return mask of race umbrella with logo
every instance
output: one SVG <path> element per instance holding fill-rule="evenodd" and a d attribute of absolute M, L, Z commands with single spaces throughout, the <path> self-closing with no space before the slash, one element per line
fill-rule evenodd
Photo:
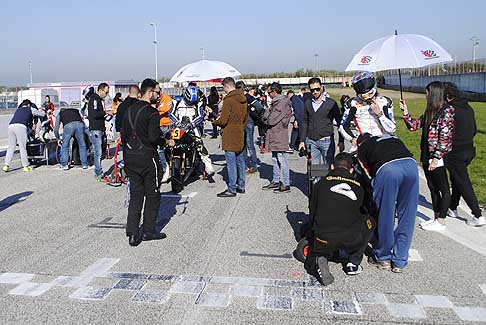
<path fill-rule="evenodd" d="M 399 70 L 400 92 L 402 99 L 401 69 L 418 68 L 430 65 L 454 61 L 452 56 L 441 46 L 433 40 L 425 36 L 413 34 L 398 34 L 395 30 L 395 35 L 384 37 L 369 43 L 356 54 L 345 70 L 346 71 L 369 71 L 374 72 L 388 70 Z"/>

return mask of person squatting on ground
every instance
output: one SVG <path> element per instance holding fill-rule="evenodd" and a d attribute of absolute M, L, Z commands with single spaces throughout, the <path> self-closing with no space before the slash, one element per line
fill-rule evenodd
<path fill-rule="evenodd" d="M 254 87 L 248 90 L 243 81 L 237 81 L 236 84 L 236 89 L 244 90 L 245 96 L 247 101 L 248 113 L 247 123 L 245 131 L 245 146 L 246 150 L 249 155 L 247 162 L 246 174 L 252 174 L 257 172 L 257 166 L 258 162 L 257 157 L 254 138 L 256 119 L 263 114 L 264 110 L 263 106 L 261 104 L 250 92 L 254 93 Z"/>
<path fill-rule="evenodd" d="M 403 111 L 403 118 L 407 128 L 411 131 L 416 131 L 421 128 L 422 132 L 420 145 L 421 151 L 420 161 L 421 161 L 431 196 L 434 213 L 434 219 L 421 223 L 420 227 L 425 230 L 436 231 L 441 231 L 446 229 L 445 220 L 451 199 L 449 186 L 446 169 L 444 163 L 444 159 L 448 152 L 452 151 L 452 145 L 454 129 L 454 108 L 446 101 L 444 85 L 440 82 L 436 81 L 426 85 L 426 94 L 427 104 L 424 114 L 417 119 L 415 119 L 410 115 L 405 101 L 401 101 L 400 106 Z"/>
<path fill-rule="evenodd" d="M 246 98 L 242 90 L 237 90 L 234 78 L 228 77 L 222 80 L 223 89 L 227 95 L 224 98 L 220 116 L 213 123 L 217 126 L 221 127 L 222 131 L 222 148 L 225 152 L 225 156 L 227 165 L 228 179 L 228 189 L 216 195 L 219 197 L 235 197 L 237 192 L 241 194 L 245 193 L 246 178 L 245 171 L 246 167 L 245 156 L 245 132 L 248 115 Z"/>
<path fill-rule="evenodd" d="M 268 149 L 272 152 L 273 170 L 273 176 L 271 182 L 262 188 L 264 190 L 274 190 L 275 193 L 285 193 L 290 192 L 290 173 L 287 155 L 289 140 L 289 134 L 288 130 L 290 119 L 292 115 L 292 110 L 290 101 L 285 94 L 282 94 L 282 88 L 279 83 L 275 82 L 268 87 L 267 91 L 271 99 L 270 107 L 264 113 L 263 119 L 268 128 L 266 134 L 268 141 Z"/>
<path fill-rule="evenodd" d="M 33 170 L 33 167 L 29 165 L 27 150 L 27 143 L 28 135 L 32 129 L 34 116 L 43 117 L 46 115 L 44 111 L 33 107 L 30 100 L 26 99 L 20 104 L 9 123 L 8 130 L 8 147 L 3 168 L 4 173 L 10 171 L 10 166 L 17 143 L 19 147 L 22 165 L 25 172 Z"/>
<path fill-rule="evenodd" d="M 454 109 L 454 115 L 455 125 L 452 144 L 452 149 L 444 158 L 444 162 L 446 167 L 449 172 L 452 189 L 451 200 L 449 208 L 455 217 L 459 217 L 457 210 L 461 196 L 469 207 L 474 218 L 467 220 L 467 224 L 473 226 L 484 226 L 486 222 L 482 213 L 467 170 L 468 166 L 476 156 L 476 151 L 473 140 L 477 132 L 476 122 L 473 108 L 469 104 L 466 99 L 460 98 L 460 94 L 456 85 L 452 83 L 444 83 L 446 98 L 449 103 Z"/>
<path fill-rule="evenodd" d="M 106 83 L 99 84 L 97 92 L 89 97 L 88 106 L 88 114 L 90 137 L 93 148 L 94 156 L 94 167 L 95 176 L 98 181 L 102 181 L 103 172 L 101 163 L 103 147 L 103 139 L 105 136 L 105 116 L 104 99 L 109 93 L 109 85 Z"/>
<path fill-rule="evenodd" d="M 349 99 L 345 104 L 346 108 L 341 121 L 339 129 L 343 137 L 352 143 L 354 152 L 357 138 L 360 134 L 369 133 L 374 136 L 380 136 L 386 134 L 394 135 L 396 131 L 396 125 L 393 113 L 393 103 L 391 99 L 387 97 L 379 95 L 376 86 L 376 82 L 374 76 L 371 72 L 360 72 L 353 77 L 353 87 L 356 93 L 356 97 Z M 352 125 L 353 121 L 355 131 L 358 134 L 354 134 Z"/>
<path fill-rule="evenodd" d="M 162 175 L 159 157 L 157 149 L 159 145 L 165 145 L 165 140 L 161 137 L 160 124 L 160 113 L 151 105 L 157 103 L 160 92 L 159 84 L 154 79 L 145 79 L 142 83 L 140 88 L 142 97 L 128 108 L 123 118 L 121 134 L 122 138 L 125 167 L 130 183 L 130 200 L 129 204 L 126 231 L 131 246 L 137 246 L 142 241 L 166 238 L 166 234 L 155 232 L 157 214 L 160 204 L 160 183 Z M 142 211 L 143 207 L 143 221 L 142 234 L 140 237 L 139 227 Z"/>
<path fill-rule="evenodd" d="M 204 144 L 201 131 L 204 123 L 204 106 L 205 100 L 200 100 L 200 90 L 194 85 L 190 85 L 182 90 L 182 98 L 169 112 L 169 118 L 175 127 L 183 127 L 187 124 L 191 124 L 193 132 L 192 138 L 196 143 L 196 149 L 204 165 L 204 168 L 208 176 L 210 181 L 212 181 L 212 176 L 215 172 L 210 158 L 209 153 Z M 167 168 L 163 178 L 170 176 L 170 172 Z"/>
<path fill-rule="evenodd" d="M 60 168 L 63 170 L 69 170 L 69 163 L 70 161 L 69 156 L 72 136 L 76 138 L 79 148 L 79 154 L 83 170 L 88 168 L 87 148 L 85 140 L 85 125 L 81 118 L 80 111 L 76 108 L 62 107 L 56 119 L 54 131 L 58 143 L 61 147 L 61 164 Z M 63 127 L 62 142 L 59 133 L 59 128 L 62 123 Z"/>
<path fill-rule="evenodd" d="M 354 159 L 350 153 L 341 153 L 336 156 L 329 173 L 315 184 L 310 203 L 310 215 L 311 233 L 308 238 L 311 248 L 305 262 L 305 268 L 309 274 L 315 276 L 322 285 L 329 285 L 335 280 L 329 270 L 328 261 L 343 262 L 343 269 L 347 275 L 356 275 L 362 272 L 361 264 L 365 250 L 372 236 L 375 223 L 362 208 L 364 193 L 364 189 L 354 177 L 353 163 Z M 340 251 L 344 251 L 346 256 L 341 256 Z"/>
<path fill-rule="evenodd" d="M 324 164 L 330 166 L 334 158 L 335 152 L 334 127 L 333 122 L 335 120 L 339 126 L 341 119 L 341 113 L 337 104 L 333 99 L 326 97 L 320 78 L 316 77 L 309 79 L 308 84 L 313 98 L 304 102 L 304 118 L 299 134 L 300 138 L 299 151 L 306 148 L 310 151 L 312 158 L 312 164 L 316 165 L 321 164 L 321 157 Z"/>
<path fill-rule="evenodd" d="M 412 153 L 408 150 L 403 142 L 394 136 L 386 135 L 380 137 L 365 133 L 358 137 L 357 142 L 358 147 L 357 152 L 358 161 L 366 175 L 372 180 L 373 201 L 378 212 L 377 219 L 377 240 L 373 248 L 373 255 L 369 257 L 368 262 L 372 265 L 385 270 L 390 270 L 395 273 L 401 273 L 408 263 L 408 254 L 412 241 L 418 203 L 419 187 L 418 168 Z M 395 229 L 395 212 L 399 220 Z"/>

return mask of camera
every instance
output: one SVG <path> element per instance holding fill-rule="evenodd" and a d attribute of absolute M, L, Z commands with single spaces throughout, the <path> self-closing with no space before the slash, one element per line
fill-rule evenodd
<path fill-rule="evenodd" d="M 305 148 L 301 148 L 299 151 L 299 157 L 307 157 L 308 153 L 306 149 Z"/>

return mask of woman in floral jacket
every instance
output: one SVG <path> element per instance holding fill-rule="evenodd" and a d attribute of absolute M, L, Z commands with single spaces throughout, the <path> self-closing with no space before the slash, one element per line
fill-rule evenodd
<path fill-rule="evenodd" d="M 404 114 L 403 118 L 407 127 L 410 131 L 415 131 L 422 128 L 421 147 L 421 160 L 429 189 L 431 193 L 432 203 L 435 216 L 434 220 L 430 220 L 421 224 L 421 228 L 425 230 L 438 231 L 446 230 L 445 220 L 451 197 L 447 175 L 444 165 L 443 158 L 452 148 L 452 143 L 454 127 L 454 108 L 448 104 L 445 97 L 444 86 L 441 82 L 435 81 L 426 86 L 427 107 L 423 115 L 416 119 L 412 118 L 408 111 L 405 101 L 401 101 L 400 106 Z"/>

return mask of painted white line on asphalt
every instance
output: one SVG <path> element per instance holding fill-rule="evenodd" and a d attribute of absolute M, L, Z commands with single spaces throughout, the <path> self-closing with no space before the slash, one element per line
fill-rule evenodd
<path fill-rule="evenodd" d="M 117 263 L 121 260 L 120 259 L 110 258 L 102 258 L 97 261 L 91 265 L 85 270 L 81 273 L 79 277 L 76 277 L 69 281 L 63 284 L 64 286 L 83 287 L 85 286 L 95 278 L 103 275 L 113 267 Z"/>
<path fill-rule="evenodd" d="M 423 260 L 419 253 L 416 249 L 410 249 L 409 252 L 409 256 L 408 260 L 414 262 L 419 262 L 423 261 Z"/>
<path fill-rule="evenodd" d="M 466 213 L 468 218 L 472 218 L 472 215 L 466 211 L 470 211 L 469 207 L 467 205 L 462 197 L 461 198 L 459 202 L 459 207 Z M 419 175 L 422 179 L 426 181 L 425 175 L 422 168 L 421 170 L 420 166 L 419 169 Z"/>
<path fill-rule="evenodd" d="M 18 295 L 31 296 L 33 297 L 38 296 L 48 291 L 52 286 L 52 284 L 46 283 L 39 283 L 25 282 L 27 283 L 22 283 L 13 289 L 8 292 L 8 294 Z"/>
<path fill-rule="evenodd" d="M 486 284 L 480 284 L 479 286 L 484 294 L 485 296 L 486 294 Z"/>
<path fill-rule="evenodd" d="M 191 198 L 195 197 L 198 193 L 196 192 L 192 192 L 186 195 L 168 194 L 163 194 L 162 193 L 161 198 Z"/>
<path fill-rule="evenodd" d="M 446 297 L 445 296 L 423 295 L 415 295 L 417 301 L 421 306 L 435 308 L 453 308 L 454 306 L 452 302 Z"/>
<path fill-rule="evenodd" d="M 391 303 L 386 305 L 386 307 L 391 315 L 395 317 L 403 318 L 407 318 L 420 319 L 426 318 L 426 314 L 424 309 L 419 305 L 413 304 L 393 304 Z"/>
<path fill-rule="evenodd" d="M 28 282 L 35 276 L 34 274 L 18 273 L 2 273 L 4 274 L 0 274 L 0 283 L 5 284 L 19 284 L 23 283 Z"/>
<path fill-rule="evenodd" d="M 484 256 L 486 256 L 486 246 L 472 241 L 464 236 L 463 234 L 455 233 L 446 229 L 446 230 L 438 232 L 441 234 L 453 240 L 462 245 L 475 251 Z M 434 219 L 434 214 L 432 210 L 419 205 L 418 208 L 418 212 L 424 215 L 430 219 Z M 420 216 L 416 216 L 421 220 L 425 221 L 428 220 Z M 451 225 L 447 226 L 451 228 Z"/>
<path fill-rule="evenodd" d="M 486 308 L 470 307 L 454 307 L 453 309 L 460 319 L 466 321 L 471 321 L 486 322 Z"/>

